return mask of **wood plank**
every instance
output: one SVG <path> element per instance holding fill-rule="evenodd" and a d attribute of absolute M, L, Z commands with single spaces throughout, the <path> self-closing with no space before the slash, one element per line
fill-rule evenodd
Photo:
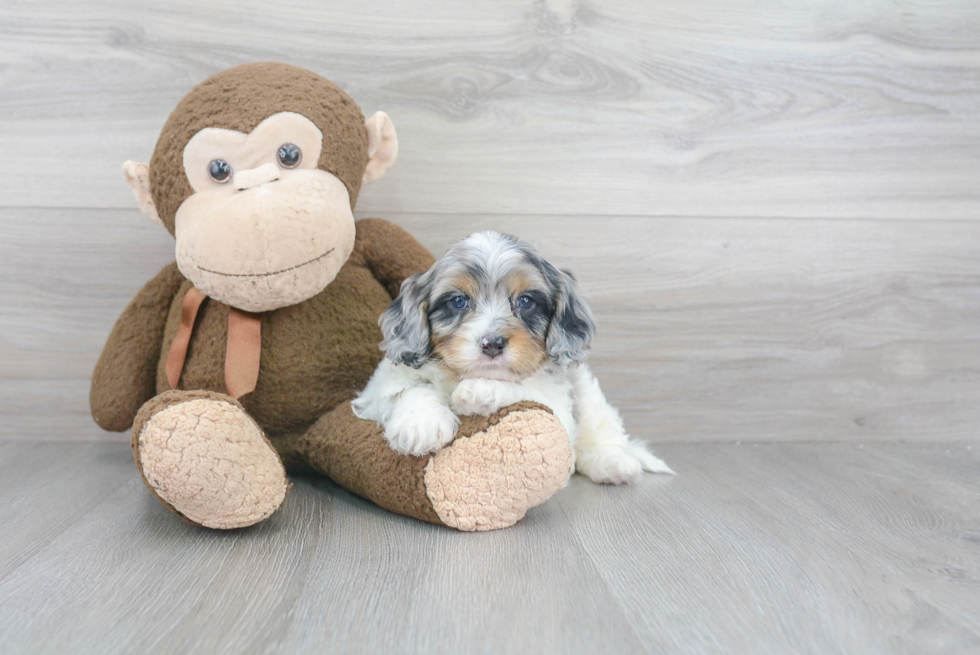
<path fill-rule="evenodd" d="M 0 438 L 14 440 L 35 441 L 72 442 L 101 441 L 130 442 L 130 432 L 112 433 L 104 431 L 95 424 L 90 414 L 89 401 L 90 379 L 86 377 L 70 378 L 43 377 L 39 378 L 0 379 L 0 402 L 7 403 L 3 412 L 3 421 L 0 427 Z M 57 361 L 57 356 L 50 358 Z"/>
<path fill-rule="evenodd" d="M 173 259 L 173 239 L 162 229 L 155 227 L 138 212 L 54 210 L 0 210 L 0 345 L 0 403 L 6 403 L 0 436 L 20 439 L 69 440 L 109 439 L 128 442 L 129 434 L 108 434 L 94 425 L 89 412 L 88 396 L 92 371 L 116 318 L 143 284 Z"/>
<path fill-rule="evenodd" d="M 534 510 L 517 528 L 488 534 L 466 534 L 396 516 L 338 489 L 324 479 L 298 480 L 283 509 L 261 525 L 246 530 L 217 532 L 186 525 L 157 503 L 143 487 L 130 463 L 126 468 L 135 479 L 91 509 L 85 517 L 0 580 L 0 652 L 30 652 L 40 642 L 50 652 L 428 652 L 594 652 L 607 647 L 620 654 L 645 652 L 591 563 L 576 541 L 564 538 L 569 529 L 557 503 Z M 50 487 L 42 470 L 30 486 L 34 494 L 49 499 Z M 72 444 L 73 449 L 124 450 L 123 444 Z"/>
<path fill-rule="evenodd" d="M 980 500 L 980 459 L 976 441 L 945 444 L 761 444 L 754 446 L 696 444 L 664 446 L 658 451 L 679 473 L 673 480 L 650 476 L 633 488 L 598 488 L 580 480 L 557 498 L 577 535 L 613 590 L 638 633 L 655 653 L 971 653 L 980 649 L 980 610 L 975 586 L 980 572 L 976 509 Z"/>
<path fill-rule="evenodd" d="M 87 444 L 8 442 L 0 445 L 0 524 L 7 526 L 0 542 L 0 578 L 4 577 L 85 516 L 96 505 L 136 475 L 131 453 L 123 446 L 115 444 Z"/>
<path fill-rule="evenodd" d="M 654 441 L 856 440 L 931 440 L 975 438 L 980 420 L 980 299 L 975 291 L 980 280 L 980 225 L 956 221 L 806 221 L 551 216 L 400 215 L 392 216 L 437 254 L 453 241 L 475 230 L 493 228 L 520 234 L 536 244 L 546 256 L 576 273 L 598 317 L 599 331 L 591 361 L 610 399 L 621 408 L 630 430 Z M 0 434 L 15 439 L 104 438 L 87 417 L 88 378 L 113 322 L 141 285 L 172 257 L 172 239 L 132 210 L 0 210 L 0 306 L 0 399 L 7 417 Z"/>
<path fill-rule="evenodd" d="M 665 444 L 657 452 L 678 469 L 677 477 L 648 476 L 629 488 L 600 487 L 580 478 L 514 528 L 490 534 L 462 534 L 389 514 L 317 478 L 298 479 L 284 509 L 253 529 L 222 533 L 186 526 L 150 497 L 139 481 L 124 444 L 64 444 L 63 463 L 75 458 L 94 484 L 103 471 L 87 468 L 97 462 L 131 479 L 110 494 L 90 501 L 89 510 L 67 525 L 52 511 L 34 511 L 27 524 L 46 528 L 17 567 L 0 575 L 0 652 L 101 652 L 240 652 L 787 653 L 968 653 L 980 648 L 980 613 L 974 588 L 980 575 L 976 509 L 980 496 L 980 452 L 976 441 L 926 444 Z M 34 471 L 20 486 L 39 508 L 55 506 L 62 498 L 53 444 L 15 444 L 16 458 L 7 444 L 0 447 L 0 457 Z"/>
<path fill-rule="evenodd" d="M 600 326 L 590 361 L 611 401 L 619 407 L 633 433 L 658 441 L 853 440 L 930 440 L 976 438 L 980 421 L 980 345 L 975 326 L 980 324 L 979 265 L 980 230 L 972 223 L 942 222 L 641 219 L 620 217 L 438 217 L 399 215 L 396 219 L 436 253 L 473 230 L 496 229 L 524 236 L 555 262 L 573 270 L 588 296 Z"/>
<path fill-rule="evenodd" d="M 5 206 L 134 207 L 118 168 L 125 159 L 148 159 L 166 115 L 192 86 L 214 72 L 246 61 L 279 60 L 311 68 L 341 83 L 368 113 L 384 108 L 393 117 L 401 139 L 400 161 L 387 178 L 362 195 L 361 209 L 368 212 L 596 214 L 679 216 L 945 218 L 980 218 L 980 51 L 977 47 L 980 8 L 973 0 L 909 1 L 898 12 L 889 0 L 854 3 L 768 3 L 753 12 L 720 0 L 678 3 L 498 0 L 458 4 L 378 0 L 368 12 L 306 0 L 284 7 L 254 0 L 209 2 L 170 0 L 143 7 L 121 0 L 9 0 L 0 9 L 0 201 Z"/>

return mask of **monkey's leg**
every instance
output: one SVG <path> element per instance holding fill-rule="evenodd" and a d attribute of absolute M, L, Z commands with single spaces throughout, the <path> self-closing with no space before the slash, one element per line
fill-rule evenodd
<path fill-rule="evenodd" d="M 528 509 L 544 502 L 563 486 L 571 471 L 572 453 L 565 430 L 549 409 L 536 403 L 523 402 L 502 409 L 490 417 L 463 417 L 457 438 L 444 449 L 422 457 L 401 455 L 390 449 L 381 429 L 373 423 L 354 417 L 348 402 L 326 414 L 301 437 L 297 446 L 309 465 L 352 492 L 394 512 L 461 530 L 482 531 L 508 527 L 520 520 Z"/>
<path fill-rule="evenodd" d="M 163 504 L 189 522 L 211 528 L 226 529 L 245 527 L 260 522 L 272 514 L 283 502 L 289 486 L 282 463 L 261 429 L 237 401 L 224 394 L 202 391 L 167 391 L 146 402 L 138 413 L 133 427 L 132 446 L 136 462 L 145 483 Z"/>

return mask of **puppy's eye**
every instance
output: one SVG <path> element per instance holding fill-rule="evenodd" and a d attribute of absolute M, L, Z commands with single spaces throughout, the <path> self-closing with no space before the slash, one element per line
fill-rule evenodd
<path fill-rule="evenodd" d="M 517 303 L 517 308 L 523 310 L 527 310 L 534 306 L 534 301 L 529 295 L 523 295 L 518 298 Z"/>
<path fill-rule="evenodd" d="M 215 159 L 210 162 L 208 166 L 208 173 L 212 180 L 218 183 L 224 183 L 231 179 L 233 172 L 231 165 L 226 161 L 222 159 Z"/>
<path fill-rule="evenodd" d="M 452 298 L 450 302 L 451 307 L 457 310 L 462 310 L 468 308 L 468 299 L 464 296 L 460 295 Z"/>
<path fill-rule="evenodd" d="M 282 168 L 289 169 L 297 167 L 300 163 L 302 159 L 302 153 L 299 147 L 291 143 L 287 143 L 280 146 L 277 152 L 277 161 Z"/>

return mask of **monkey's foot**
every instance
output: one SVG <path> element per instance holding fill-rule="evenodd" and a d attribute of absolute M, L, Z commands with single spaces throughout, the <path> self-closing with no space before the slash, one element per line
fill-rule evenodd
<path fill-rule="evenodd" d="M 354 416 L 347 402 L 322 417 L 300 440 L 299 450 L 310 467 L 329 476 L 346 489 L 394 512 L 465 531 L 483 531 L 509 527 L 524 517 L 527 510 L 546 501 L 565 484 L 572 469 L 572 453 L 567 435 L 561 424 L 549 409 L 536 403 L 522 402 L 502 409 L 489 417 L 462 417 L 456 439 L 441 450 L 424 456 L 401 455 L 393 450 L 376 424 Z"/>
<path fill-rule="evenodd" d="M 545 407 L 531 403 L 520 403 L 503 409 L 491 417 L 464 417 L 459 432 L 460 436 L 449 446 L 433 455 L 426 467 L 424 479 L 428 497 L 443 523 L 458 530 L 483 531 L 509 527 L 523 518 L 527 510 L 546 501 L 564 485 L 572 470 L 572 453 L 567 434 L 558 419 Z"/>
<path fill-rule="evenodd" d="M 140 409 L 133 427 L 132 446 L 136 462 L 146 484 L 166 506 L 189 522 L 211 528 L 226 529 L 246 527 L 264 520 L 283 504 L 289 485 L 282 462 L 260 428 L 237 401 L 226 395 L 203 391 L 169 391 L 149 401 Z"/>

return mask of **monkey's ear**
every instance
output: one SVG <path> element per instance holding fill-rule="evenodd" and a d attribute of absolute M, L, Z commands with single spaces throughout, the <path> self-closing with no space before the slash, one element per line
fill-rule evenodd
<path fill-rule="evenodd" d="M 378 111 L 365 122 L 365 126 L 368 137 L 368 148 L 369 160 L 362 179 L 362 184 L 368 184 L 381 178 L 387 170 L 394 164 L 398 151 L 398 143 L 395 129 L 388 115 L 384 112 Z"/>
<path fill-rule="evenodd" d="M 131 161 L 126 161 L 122 168 L 124 177 L 129 185 L 135 197 L 142 212 L 155 223 L 164 226 L 163 222 L 157 212 L 150 191 L 149 168 L 148 164 Z"/>

